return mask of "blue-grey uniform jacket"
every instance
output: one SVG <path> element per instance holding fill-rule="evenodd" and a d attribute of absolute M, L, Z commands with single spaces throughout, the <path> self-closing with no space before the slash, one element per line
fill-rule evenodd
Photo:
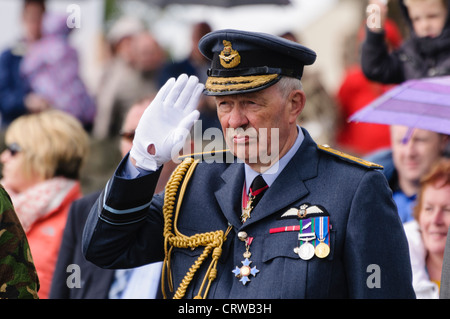
<path fill-rule="evenodd" d="M 244 175 L 244 163 L 199 163 L 189 181 L 176 224 L 179 231 L 186 236 L 232 228 L 223 245 L 223 250 L 217 265 L 217 276 L 210 287 L 207 298 L 415 298 L 407 241 L 386 179 L 380 171 L 342 155 L 318 147 L 304 129 L 305 138 L 296 154 L 269 188 L 244 224 L 240 221 Z M 164 259 L 163 217 L 162 212 L 163 196 L 153 194 L 160 173 L 156 172 L 130 180 L 114 175 L 92 209 L 84 230 L 83 251 L 87 259 L 102 267 L 109 268 L 133 267 Z M 298 216 L 280 217 L 291 208 L 298 208 L 304 204 L 319 207 L 325 216 L 329 216 L 329 242 L 330 252 L 324 259 L 315 256 L 308 260 L 301 259 L 294 249 L 299 246 L 299 230 L 290 231 L 301 224 Z M 175 290 L 205 247 L 199 247 L 194 249 L 174 248 L 171 252 L 171 269 Z M 251 263 L 259 272 L 248 276 L 249 281 L 244 285 L 233 271 L 243 265 L 245 244 L 237 235 L 243 231 L 253 238 L 250 247 Z M 185 298 L 195 298 L 210 262 L 204 262 L 187 287 Z"/>

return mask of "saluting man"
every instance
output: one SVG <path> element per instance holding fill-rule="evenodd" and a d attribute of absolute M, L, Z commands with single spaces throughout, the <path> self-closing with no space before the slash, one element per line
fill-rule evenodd
<path fill-rule="evenodd" d="M 111 268 L 136 267 L 147 263 L 164 260 L 162 289 L 166 297 L 181 298 L 414 298 L 411 269 L 406 238 L 386 181 L 378 166 L 316 144 L 306 130 L 295 124 L 305 105 L 306 98 L 301 85 L 303 66 L 312 64 L 316 58 L 315 52 L 297 43 L 267 34 L 232 30 L 220 30 L 206 34 L 199 43 L 200 51 L 212 62 L 205 87 L 194 77 L 181 76 L 166 83 L 144 113 L 138 126 L 131 151 L 122 161 L 92 210 L 85 228 L 83 250 L 87 259 L 102 267 Z M 201 92 L 215 97 L 218 115 L 229 151 L 187 156 L 174 173 L 166 188 L 165 194 L 153 195 L 163 164 L 181 149 L 186 136 L 199 115 L 196 109 Z"/>

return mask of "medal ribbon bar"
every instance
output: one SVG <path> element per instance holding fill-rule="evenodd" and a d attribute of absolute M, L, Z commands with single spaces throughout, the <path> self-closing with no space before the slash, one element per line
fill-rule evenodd
<path fill-rule="evenodd" d="M 325 243 L 329 246 L 329 235 L 328 237 L 329 229 L 329 217 L 318 217 L 314 219 L 318 219 L 318 223 L 316 221 L 316 225 L 318 224 L 318 227 L 315 227 L 315 230 L 316 236 L 320 241 Z"/>
<path fill-rule="evenodd" d="M 299 231 L 300 229 L 300 225 L 294 225 L 290 226 L 287 226 L 275 228 L 271 228 L 269 231 L 270 234 L 282 232 Z"/>

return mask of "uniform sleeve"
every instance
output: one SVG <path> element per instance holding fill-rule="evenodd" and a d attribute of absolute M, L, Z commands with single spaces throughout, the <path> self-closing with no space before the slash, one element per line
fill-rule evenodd
<path fill-rule="evenodd" d="M 162 260 L 164 255 L 163 250 L 163 222 L 162 211 L 163 199 L 161 195 L 153 196 L 161 170 L 133 179 L 128 179 L 118 176 L 117 172 L 122 169 L 121 165 L 125 165 L 126 157 L 119 166 L 114 177 L 109 181 L 92 208 L 85 226 L 83 236 L 83 253 L 86 259 L 103 268 L 128 268 L 140 266 L 148 263 Z"/>
<path fill-rule="evenodd" d="M 75 200 L 70 207 L 59 252 L 58 257 L 53 274 L 49 298 L 52 299 L 70 299 L 70 289 L 67 284 L 66 281 L 68 275 L 67 271 L 67 266 L 74 263 L 74 259 L 76 244 L 76 233 L 75 228 L 77 225 L 75 216 L 79 202 Z"/>
<path fill-rule="evenodd" d="M 449 237 L 450 231 L 450 227 L 447 235 L 447 239 L 445 248 L 443 265 L 442 270 L 442 274 L 440 288 L 440 299 L 450 299 L 450 235 Z"/>
<path fill-rule="evenodd" d="M 363 72 L 367 78 L 373 81 L 389 84 L 394 83 L 400 83 L 404 81 L 403 70 L 399 56 L 395 53 L 389 54 L 385 41 L 385 33 L 376 33 L 366 30 L 366 40 L 362 43 L 361 60 L 361 65 Z"/>
<path fill-rule="evenodd" d="M 378 171 L 367 171 L 361 180 L 352 200 L 345 241 L 344 261 L 348 276 L 347 276 L 350 298 L 414 298 L 415 296 L 412 285 L 412 275 L 408 245 L 404 230 L 398 215 L 397 210 L 385 177 Z"/>
<path fill-rule="evenodd" d="M 0 285 L 2 288 L 0 291 L 0 299 L 38 299 L 39 281 L 38 276 L 33 261 L 27 238 L 19 220 L 14 210 L 9 196 L 4 189 L 0 186 Z"/>

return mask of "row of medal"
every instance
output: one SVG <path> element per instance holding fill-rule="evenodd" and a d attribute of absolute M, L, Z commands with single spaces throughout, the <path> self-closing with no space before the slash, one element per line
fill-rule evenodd
<path fill-rule="evenodd" d="M 314 257 L 314 255 L 320 258 L 324 258 L 328 256 L 330 252 L 329 233 L 330 225 L 328 216 L 323 216 L 321 217 L 307 218 L 299 220 L 299 226 L 288 226 L 271 229 L 270 233 L 299 230 L 298 239 L 300 245 L 294 248 L 294 252 L 303 260 L 309 260 Z M 245 243 L 246 250 L 243 255 L 244 259 L 241 267 L 236 266 L 232 271 L 239 280 L 244 285 L 251 281 L 249 276 L 256 276 L 259 271 L 255 266 L 250 266 L 252 262 L 250 259 L 251 255 L 250 250 L 250 246 L 253 240 L 246 232 L 242 231 L 238 233 L 238 238 Z"/>
<path fill-rule="evenodd" d="M 329 216 L 321 216 L 323 217 L 308 218 L 299 220 L 300 225 L 298 237 L 299 245 L 294 248 L 294 252 L 303 260 L 309 260 L 315 256 L 319 258 L 324 258 L 328 256 L 330 252 L 329 233 L 330 224 L 329 223 Z"/>

